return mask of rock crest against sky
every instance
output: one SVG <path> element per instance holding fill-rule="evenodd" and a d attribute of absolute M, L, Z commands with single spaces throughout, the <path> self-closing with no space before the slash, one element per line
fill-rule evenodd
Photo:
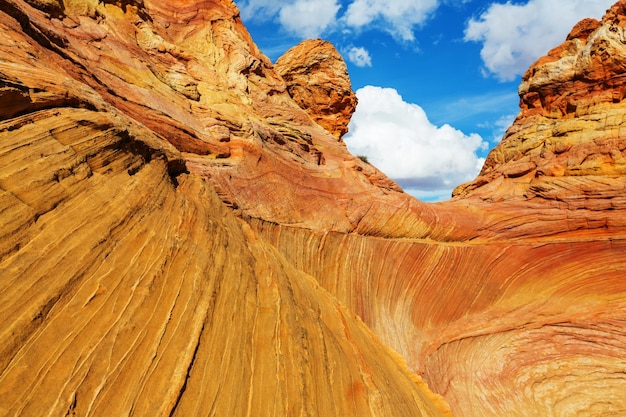
<path fill-rule="evenodd" d="M 345 141 L 352 153 L 367 155 L 369 160 L 376 160 L 376 166 L 403 186 L 406 191 L 424 201 L 448 200 L 455 185 L 475 177 L 489 150 L 497 145 L 518 113 L 517 89 L 522 75 L 534 61 L 562 42 L 575 24 L 585 18 L 601 19 L 614 0 L 525 0 L 517 2 L 465 0 L 402 1 L 370 0 L 366 1 L 344 0 L 317 1 L 307 0 L 237 0 L 244 22 L 263 51 L 274 61 L 303 39 L 320 37 L 333 43 L 346 59 L 354 90 L 362 98 Z M 403 98 L 398 110 L 410 112 L 418 108 L 426 117 L 406 118 L 392 125 L 370 116 L 391 93 Z M 382 129 L 388 130 L 388 137 L 400 137 L 404 144 L 402 152 L 387 144 L 385 139 L 367 133 Z M 442 148 L 449 148 L 452 136 L 456 139 L 453 152 L 442 152 Z M 430 132 L 429 136 L 405 134 L 413 130 Z M 471 146 L 476 140 L 463 140 L 480 135 L 480 146 Z M 436 167 L 436 173 L 430 172 L 430 167 Z"/>
<path fill-rule="evenodd" d="M 331 43 L 319 40 L 308 40 L 303 42 L 286 52 L 275 64 L 276 71 L 280 74 L 287 84 L 287 90 L 296 103 L 310 115 L 316 123 L 323 127 L 337 138 L 341 138 L 348 130 L 348 125 L 356 107 L 357 101 L 356 96 L 352 90 L 346 64 L 341 56 Z"/>

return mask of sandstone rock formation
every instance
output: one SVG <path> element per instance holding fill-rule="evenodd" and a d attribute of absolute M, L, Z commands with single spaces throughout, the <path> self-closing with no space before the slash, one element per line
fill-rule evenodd
<path fill-rule="evenodd" d="M 520 88 L 521 113 L 474 182 L 459 187 L 450 203 L 425 204 L 412 199 L 382 173 L 349 154 L 339 138 L 354 103 L 335 51 L 320 40 L 303 43 L 274 66 L 253 44 L 231 0 L 118 1 L 100 0 L 7 0 L 0 3 L 0 383 L 0 415 L 206 415 L 433 416 L 454 414 L 459 416 L 626 415 L 626 280 L 626 236 L 622 76 L 626 53 L 621 38 L 626 17 L 626 0 L 619 1 L 601 21 L 583 20 L 563 44 L 530 68 Z M 320 68 L 310 80 L 290 75 L 307 66 Z M 329 107 L 346 112 L 338 117 L 323 106 L 324 93 Z"/>
<path fill-rule="evenodd" d="M 347 67 L 342 57 L 330 43 L 322 40 L 307 40 L 292 48 L 277 60 L 275 68 L 287 83 L 287 88 L 290 95 L 317 123 L 339 139 L 348 131 L 348 125 L 357 103 L 357 98 L 351 87 Z"/>
<path fill-rule="evenodd" d="M 593 208 L 597 203 L 599 210 L 607 208 L 606 197 L 622 199 L 623 176 L 626 172 L 626 161 L 623 154 L 626 148 L 622 123 L 624 114 L 626 51 L 623 45 L 624 19 L 624 4 L 619 2 L 607 12 L 601 23 L 592 19 L 585 19 L 574 28 L 564 43 L 539 60 L 525 73 L 519 90 L 521 111 L 513 126 L 508 130 L 501 144 L 491 152 L 479 177 L 470 184 L 459 187 L 455 194 L 479 194 L 486 198 L 497 198 L 502 181 L 511 191 L 509 197 L 527 199 L 539 198 L 560 201 L 570 201 L 583 207 Z M 613 205 L 619 206 L 624 203 L 615 200 Z M 580 198 L 583 191 L 587 198 Z"/>
<path fill-rule="evenodd" d="M 231 1 L 130 3 L 66 2 L 57 6 L 17 0 L 1 4 L 0 75 L 1 79 L 0 168 L 2 232 L 0 251 L 1 318 L 0 333 L 0 415 L 30 416 L 51 415 L 338 415 L 446 415 L 447 407 L 355 316 L 310 277 L 295 268 L 220 201 L 208 179 L 189 171 L 187 165 L 227 165 L 249 147 L 259 156 L 264 146 L 296 146 L 270 125 L 270 107 L 255 116 L 251 103 L 256 95 L 267 97 L 274 88 L 278 107 L 290 108 L 294 118 L 308 124 L 308 117 L 287 97 L 281 80 L 249 40 Z"/>

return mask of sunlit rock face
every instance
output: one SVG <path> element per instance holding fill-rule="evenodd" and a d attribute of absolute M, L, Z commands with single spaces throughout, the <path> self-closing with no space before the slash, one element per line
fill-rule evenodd
<path fill-rule="evenodd" d="M 523 239 L 479 243 L 437 242 L 408 239 L 376 239 L 350 234 L 312 232 L 299 229 L 263 224 L 257 226 L 293 263 L 316 277 L 323 286 L 336 295 L 363 319 L 383 341 L 406 358 L 411 369 L 423 376 L 429 387 L 447 399 L 455 415 L 467 416 L 590 415 L 622 415 L 626 410 L 623 350 L 626 345 L 625 308 L 626 245 L 623 239 L 612 239 L 610 234 L 591 236 L 586 240 L 570 239 L 557 240 Z"/>
<path fill-rule="evenodd" d="M 586 19 L 576 25 L 565 42 L 534 63 L 524 75 L 519 89 L 521 111 L 513 125 L 509 128 L 501 144 L 491 152 L 478 178 L 471 183 L 461 186 L 454 192 L 458 195 L 471 195 L 493 200 L 503 197 L 528 200 L 539 199 L 562 203 L 567 207 L 593 210 L 620 209 L 626 202 L 623 195 L 626 164 L 624 153 L 626 149 L 623 121 L 626 110 L 624 73 L 626 69 L 626 51 L 624 47 L 625 3 L 619 2 L 609 10 L 601 21 Z"/>
<path fill-rule="evenodd" d="M 232 195 L 216 188 L 210 177 L 249 158 L 292 159 L 319 167 L 314 142 L 307 152 L 298 140 L 316 135 L 337 143 L 289 98 L 281 78 L 251 42 L 231 1 L 176 2 L 50 2 L 17 0 L 0 3 L 0 355 L 0 416 L 74 415 L 89 416 L 247 416 L 251 415 L 390 416 L 447 416 L 449 408 L 348 309 L 310 277 L 292 265 L 245 222 L 234 216 Z M 335 151 L 355 166 L 351 156 L 342 149 Z M 238 173 L 252 176 L 264 170 L 245 172 L 245 163 Z"/>
<path fill-rule="evenodd" d="M 230 0 L 190 1 L 9 0 L 0 3 L 0 409 L 0 415 L 204 415 L 435 416 L 463 416 L 626 415 L 626 331 L 626 219 L 623 200 L 621 66 L 626 63 L 622 37 L 626 3 L 618 2 L 601 21 L 585 20 L 574 29 L 565 43 L 532 66 L 520 87 L 521 113 L 474 182 L 459 187 L 452 201 L 430 205 L 414 200 L 374 167 L 349 154 L 339 137 L 350 115 L 353 95 L 336 51 L 323 41 L 304 42 L 274 66 L 253 43 Z M 323 68 L 306 79 L 296 69 L 305 66 Z M 344 105 L 321 106 L 323 94 Z"/>
<path fill-rule="evenodd" d="M 624 252 L 625 213 L 624 138 L 623 120 L 625 109 L 621 87 L 626 60 L 623 35 L 626 3 L 618 2 L 601 21 L 585 19 L 575 27 L 564 43 L 529 68 L 520 87 L 520 114 L 499 146 L 492 151 L 478 179 L 457 189 L 453 200 L 432 206 L 434 217 L 428 219 L 430 239 L 410 239 L 411 233 L 400 239 L 381 239 L 334 232 L 314 232 L 259 221 L 255 226 L 295 264 L 316 277 L 321 284 L 360 315 L 384 342 L 403 355 L 412 369 L 423 376 L 431 388 L 447 398 L 455 415 L 472 416 L 585 415 L 601 416 L 626 414 L 626 403 L 623 352 L 626 342 L 626 256 Z"/>
<path fill-rule="evenodd" d="M 357 103 L 356 94 L 352 91 L 346 63 L 331 43 L 320 40 L 306 40 L 291 49 L 276 61 L 276 70 L 286 82 L 290 96 L 321 126 L 339 139 L 348 131 L 348 125 Z"/>

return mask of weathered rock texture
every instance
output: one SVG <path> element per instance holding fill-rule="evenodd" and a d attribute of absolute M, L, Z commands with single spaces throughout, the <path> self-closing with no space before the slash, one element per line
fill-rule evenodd
<path fill-rule="evenodd" d="M 626 92 L 626 62 L 624 4 L 620 2 L 609 10 L 601 22 L 591 19 L 582 20 L 572 31 L 564 43 L 539 60 L 525 73 L 519 90 L 521 111 L 516 121 L 507 132 L 501 144 L 491 152 L 477 180 L 457 188 L 456 195 L 471 194 L 493 199 L 501 197 L 503 185 L 510 190 L 506 198 L 541 199 L 564 202 L 583 208 L 602 210 L 623 205 L 624 177 L 626 173 L 626 143 L 623 119 L 626 112 L 625 96 Z"/>
<path fill-rule="evenodd" d="M 3 212 L 17 227 L 5 237 L 12 242 L 0 266 L 2 286 L 0 365 L 0 414 L 13 416 L 68 415 L 183 415 L 338 415 L 443 415 L 433 394 L 381 345 L 366 327 L 312 279 L 290 265 L 243 222 L 235 218 L 201 177 L 173 171 L 177 153 L 162 153 L 163 141 L 112 114 L 82 109 L 60 108 L 33 112 L 2 123 Z"/>
<path fill-rule="evenodd" d="M 601 22 L 586 20 L 576 27 L 565 43 L 532 66 L 520 87 L 521 113 L 474 182 L 461 186 L 451 202 L 428 205 L 412 199 L 382 173 L 348 153 L 340 138 L 354 103 L 342 61 L 328 44 L 316 40 L 302 44 L 279 62 L 280 74 L 253 43 L 230 0 L 191 1 L 5 0 L 0 7 L 0 415 L 182 415 L 438 416 L 453 413 L 460 416 L 626 415 L 626 236 L 623 115 L 626 109 L 620 87 L 626 55 L 623 43 L 626 0 L 616 4 Z M 312 79 L 289 76 L 309 66 Z"/>
<path fill-rule="evenodd" d="M 341 138 L 348 130 L 348 125 L 357 103 L 356 94 L 352 91 L 346 63 L 330 42 L 319 40 L 306 40 L 286 52 L 276 63 L 276 70 L 286 82 L 289 94 L 299 106 L 305 110 L 317 123 L 336 137 Z"/>
<path fill-rule="evenodd" d="M 211 167 L 227 167 L 243 159 L 276 151 L 276 161 L 290 154 L 317 166 L 321 155 L 308 135 L 273 117 L 283 113 L 320 136 L 326 135 L 287 96 L 283 82 L 250 41 L 231 2 L 146 2 L 140 3 L 76 2 L 52 3 L 12 1 L 0 5 L 0 112 L 0 212 L 2 217 L 0 247 L 0 415 L 23 416 L 59 415 L 222 416 L 269 415 L 446 415 L 447 407 L 349 310 L 311 278 L 293 266 L 227 207 L 207 180 Z M 257 114 L 252 109 L 256 101 L 267 104 Z"/>

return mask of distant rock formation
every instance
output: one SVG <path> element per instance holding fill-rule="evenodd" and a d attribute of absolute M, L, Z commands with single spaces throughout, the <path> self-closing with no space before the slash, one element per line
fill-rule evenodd
<path fill-rule="evenodd" d="M 577 25 L 564 43 L 532 66 L 520 86 L 521 112 L 475 181 L 458 187 L 451 202 L 426 204 L 413 199 L 377 169 L 350 154 L 340 139 L 355 104 L 343 62 L 334 49 L 323 41 L 305 41 L 273 65 L 254 45 L 232 0 L 113 1 L 83 0 L 4 0 L 0 8 L 0 416 L 199 415 L 433 416 L 626 415 L 626 279 L 626 234 L 622 68 L 626 65 L 626 49 L 620 40 L 626 15 L 626 0 L 619 1 L 600 22 L 588 19 Z"/>
<path fill-rule="evenodd" d="M 509 128 L 500 145 L 491 152 L 478 178 L 472 182 L 456 189 L 455 195 L 471 195 L 492 200 L 501 198 L 542 199 L 562 203 L 570 208 L 579 208 L 595 210 L 622 209 L 626 206 L 626 198 L 623 194 L 626 170 L 626 139 L 623 122 L 626 112 L 626 77 L 626 53 L 622 34 L 626 25 L 623 2 L 619 2 L 611 8 L 600 22 L 593 19 L 586 19 L 576 25 L 564 43 L 533 64 L 524 75 L 519 91 L 521 111 L 513 125 Z"/>
<path fill-rule="evenodd" d="M 351 117 L 356 108 L 357 98 L 351 87 L 347 67 L 343 59 L 331 43 L 320 40 L 306 40 L 292 48 L 276 61 L 275 69 L 286 81 L 289 94 L 314 120 L 337 138 L 341 138 L 348 130 L 348 126 Z"/>

